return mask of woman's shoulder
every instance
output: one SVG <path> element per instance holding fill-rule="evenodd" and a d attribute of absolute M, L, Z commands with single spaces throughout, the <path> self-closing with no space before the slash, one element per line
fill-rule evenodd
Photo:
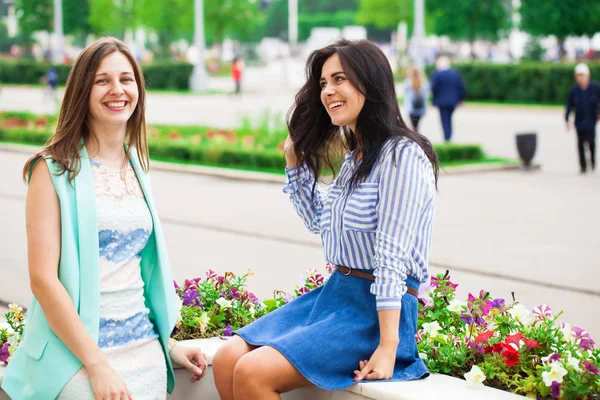
<path fill-rule="evenodd" d="M 417 142 L 410 138 L 405 136 L 389 138 L 382 148 L 382 153 L 387 156 L 388 155 L 392 155 L 410 157 L 416 157 L 428 159 L 425 153 L 421 147 Z"/>

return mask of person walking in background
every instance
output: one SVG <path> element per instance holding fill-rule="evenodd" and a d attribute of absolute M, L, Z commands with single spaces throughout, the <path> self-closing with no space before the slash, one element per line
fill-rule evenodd
<path fill-rule="evenodd" d="M 431 79 L 432 103 L 439 108 L 441 121 L 444 134 L 444 141 L 449 142 L 452 137 L 452 116 L 456 106 L 463 102 L 466 97 L 466 89 L 464 81 L 459 72 L 451 68 L 450 58 L 441 55 L 436 62 L 436 70 L 432 75 Z"/>
<path fill-rule="evenodd" d="M 409 67 L 407 71 L 407 77 L 404 83 L 404 106 L 408 113 L 414 130 L 418 132 L 418 126 L 420 121 L 426 110 L 426 105 L 427 91 L 423 81 L 421 73 L 417 68 Z"/>
<path fill-rule="evenodd" d="M 45 75 L 43 76 L 42 81 L 46 86 L 45 94 L 45 98 L 49 99 L 54 105 L 58 100 L 57 92 L 58 82 L 58 73 L 54 67 L 50 67 Z"/>
<path fill-rule="evenodd" d="M 244 62 L 241 56 L 236 56 L 233 60 L 231 66 L 231 74 L 235 84 L 235 94 L 241 94 L 241 85 L 244 67 Z"/>
<path fill-rule="evenodd" d="M 566 105 L 566 113 L 565 118 L 567 131 L 571 130 L 572 126 L 569 120 L 570 113 L 575 107 L 575 121 L 574 123 L 577 134 L 578 142 L 577 140 L 580 165 L 580 171 L 583 175 L 587 171 L 587 167 L 585 146 L 586 142 L 589 149 L 592 172 L 595 168 L 596 164 L 595 155 L 595 149 L 596 123 L 599 116 L 600 94 L 600 84 L 590 81 L 590 71 L 588 65 L 581 63 L 575 66 L 575 76 L 576 84 L 571 87 L 568 94 Z"/>

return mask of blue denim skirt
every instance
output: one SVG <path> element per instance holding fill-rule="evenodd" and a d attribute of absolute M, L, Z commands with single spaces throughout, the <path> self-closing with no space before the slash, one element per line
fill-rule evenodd
<path fill-rule="evenodd" d="M 251 345 L 272 347 L 279 351 L 302 375 L 317 387 L 329 390 L 341 390 L 355 383 L 353 371 L 359 369 L 359 361 L 369 359 L 379 344 L 380 335 L 375 296 L 370 293 L 372 281 L 358 277 L 346 276 L 335 270 L 326 284 L 303 295 L 269 314 L 234 332 Z M 423 361 L 419 358 L 415 337 L 418 313 L 418 301 L 416 297 L 407 293 L 402 299 L 402 308 L 399 329 L 399 343 L 393 377 L 388 381 L 404 381 L 425 378 L 429 373 Z M 418 291 L 419 285 L 417 280 L 409 277 L 406 284 Z M 365 380 L 361 382 L 378 382 L 373 380 Z"/>

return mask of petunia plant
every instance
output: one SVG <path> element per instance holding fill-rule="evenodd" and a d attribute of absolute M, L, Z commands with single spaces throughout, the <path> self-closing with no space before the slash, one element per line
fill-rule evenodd
<path fill-rule="evenodd" d="M 579 399 L 600 399 L 600 382 L 598 368 L 600 361 L 600 351 L 588 333 L 581 328 L 557 322 L 561 312 L 555 316 L 548 305 L 541 305 L 530 311 L 514 299 L 509 302 L 501 298 L 494 298 L 487 292 L 482 290 L 478 295 L 469 294 L 465 302 L 455 297 L 456 284 L 452 283 L 448 272 L 432 278 L 432 289 L 428 297 L 420 301 L 417 341 L 420 354 L 431 371 L 464 378 L 473 386 L 486 385 L 534 398 Z"/>
<path fill-rule="evenodd" d="M 21 340 L 25 324 L 25 314 L 22 307 L 15 304 L 9 304 L 9 311 L 4 315 L 4 320 L 0 320 L 0 361 L 6 365 L 16 350 Z"/>

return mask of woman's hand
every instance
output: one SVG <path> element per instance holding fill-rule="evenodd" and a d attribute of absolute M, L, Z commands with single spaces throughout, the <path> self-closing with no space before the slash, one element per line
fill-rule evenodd
<path fill-rule="evenodd" d="M 108 364 L 104 364 L 96 367 L 86 367 L 89 376 L 92 389 L 97 400 L 133 400 L 133 398 L 121 376 Z"/>
<path fill-rule="evenodd" d="M 355 376 L 354 380 L 358 382 L 364 379 L 371 380 L 385 380 L 390 379 L 393 375 L 396 358 L 396 354 L 397 346 L 386 346 L 380 344 L 375 351 L 369 360 L 361 360 L 359 363 L 360 370 L 354 370 Z"/>
<path fill-rule="evenodd" d="M 191 383 L 197 382 L 199 380 L 205 375 L 208 365 L 208 361 L 206 356 L 201 350 L 188 347 L 179 344 L 175 344 L 170 353 L 171 361 L 188 369 L 193 375 L 191 379 Z"/>
<path fill-rule="evenodd" d="M 294 144 L 292 139 L 290 135 L 288 135 L 284 144 L 284 152 L 286 160 L 286 168 L 291 168 L 297 165 L 297 158 L 295 152 Z"/>

